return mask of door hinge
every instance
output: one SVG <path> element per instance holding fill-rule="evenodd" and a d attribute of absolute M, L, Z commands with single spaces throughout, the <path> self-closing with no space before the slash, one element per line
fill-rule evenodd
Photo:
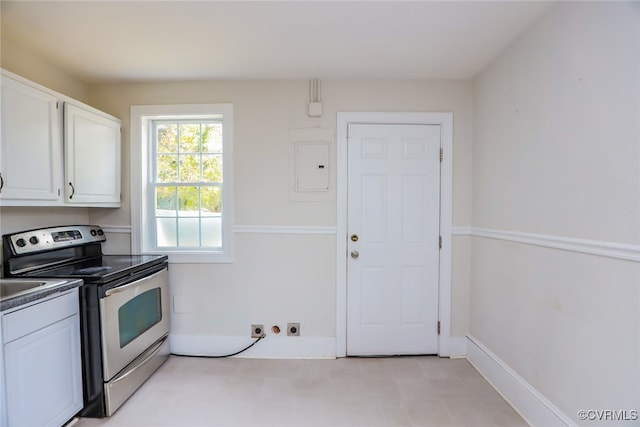
<path fill-rule="evenodd" d="M 441 333 L 441 323 L 439 320 L 437 323 L 437 334 L 440 335 Z"/>
<path fill-rule="evenodd" d="M 444 161 L 443 160 L 443 156 L 444 156 L 443 152 L 443 148 L 440 148 L 440 162 Z"/>
<path fill-rule="evenodd" d="M 439 249 L 442 249 L 442 236 L 439 236 Z"/>

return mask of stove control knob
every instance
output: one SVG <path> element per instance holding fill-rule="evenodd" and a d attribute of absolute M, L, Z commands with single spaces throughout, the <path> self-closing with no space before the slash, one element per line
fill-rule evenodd
<path fill-rule="evenodd" d="M 95 229 L 91 229 L 90 233 L 92 236 L 96 236 L 97 235 L 97 231 Z"/>
<path fill-rule="evenodd" d="M 22 238 L 20 238 L 15 241 L 17 242 L 15 242 L 18 247 L 22 247 L 26 246 L 26 241 Z"/>
<path fill-rule="evenodd" d="M 38 243 L 39 243 L 39 239 L 35 236 L 33 236 L 29 238 L 29 242 L 34 245 Z"/>
<path fill-rule="evenodd" d="M 102 229 L 98 229 L 98 235 L 102 236 L 104 233 Z"/>

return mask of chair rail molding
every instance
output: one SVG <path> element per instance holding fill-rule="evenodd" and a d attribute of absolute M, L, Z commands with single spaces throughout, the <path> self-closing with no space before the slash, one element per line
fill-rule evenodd
<path fill-rule="evenodd" d="M 516 231 L 471 227 L 471 236 L 494 239 L 569 251 L 612 258 L 636 262 L 640 262 L 640 245 L 603 241 L 583 239 L 560 236 L 530 233 Z"/>
<path fill-rule="evenodd" d="M 232 232 L 236 234 L 291 234 L 336 235 L 336 226 L 297 226 L 275 225 L 234 225 L 232 228 Z"/>
<path fill-rule="evenodd" d="M 131 234 L 133 228 L 129 225 L 102 225 L 101 227 L 105 233 L 111 233 L 116 234 L 114 233 L 123 234 Z"/>

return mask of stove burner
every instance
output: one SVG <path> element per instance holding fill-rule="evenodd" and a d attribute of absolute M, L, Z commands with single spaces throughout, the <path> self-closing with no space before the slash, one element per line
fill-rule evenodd
<path fill-rule="evenodd" d="M 89 267 L 76 270 L 73 274 L 76 275 L 91 275 L 98 274 L 110 271 L 113 267 L 105 266 L 100 266 L 96 267 Z"/>

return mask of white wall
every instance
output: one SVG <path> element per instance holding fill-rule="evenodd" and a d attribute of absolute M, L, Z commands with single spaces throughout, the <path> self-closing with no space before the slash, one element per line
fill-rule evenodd
<path fill-rule="evenodd" d="M 38 83 L 53 90 L 83 102 L 87 102 L 89 86 L 57 66 L 43 60 L 38 56 L 9 41 L 5 38 L 0 39 L 0 66 L 7 70 Z"/>
<path fill-rule="evenodd" d="M 573 422 L 587 425 L 576 417 L 578 409 L 638 410 L 640 399 L 640 136 L 640 4 L 628 2 L 565 2 L 557 5 L 481 73 L 474 83 L 474 129 L 470 315 L 470 335 L 484 348 Z M 629 248 L 631 260 L 544 247 L 556 237 L 561 244 L 592 242 L 597 249 Z M 524 233 L 537 244 L 515 243 L 524 236 L 513 232 Z M 482 237 L 492 233 L 500 239 Z"/>
<path fill-rule="evenodd" d="M 450 111 L 454 113 L 454 225 L 470 226 L 471 122 L 471 83 L 467 81 L 322 81 L 323 114 L 321 118 L 307 117 L 308 81 L 277 81 L 238 81 L 108 85 L 91 87 L 90 104 L 121 118 L 123 122 L 123 208 L 118 210 L 90 210 L 90 221 L 101 225 L 126 226 L 130 224 L 129 201 L 129 122 L 130 106 L 147 104 L 231 102 L 234 106 L 235 137 L 234 158 L 235 227 L 246 232 L 235 234 L 236 253 L 234 264 L 194 265 L 177 264 L 171 266 L 172 291 L 182 311 L 173 315 L 172 332 L 176 337 L 175 342 L 208 346 L 211 352 L 224 352 L 235 349 L 237 337 L 248 337 L 250 323 L 262 323 L 269 328 L 277 324 L 283 329 L 287 322 L 300 322 L 304 337 L 318 339 L 330 346 L 336 333 L 335 234 L 308 234 L 318 229 L 330 229 L 336 225 L 335 187 L 331 189 L 328 200 L 307 202 L 290 200 L 289 194 L 291 173 L 289 130 L 318 127 L 335 131 L 337 111 Z M 457 250 L 453 268 L 452 330 L 454 336 L 465 336 L 467 331 L 469 259 L 463 245 L 468 244 L 469 236 L 457 236 L 463 249 Z M 300 233 L 282 234 L 277 227 L 303 227 Z M 261 226 L 261 232 L 247 232 L 246 226 Z M 335 181 L 335 156 L 330 167 Z M 231 337 L 227 349 L 221 337 Z"/>
<path fill-rule="evenodd" d="M 88 224 L 88 210 L 84 208 L 51 207 L 47 208 L 37 207 L 0 207 L 0 235 L 34 228 L 59 225 L 84 224 Z"/>
<path fill-rule="evenodd" d="M 198 335 L 204 337 L 247 336 L 249 323 L 279 324 L 301 322 L 304 336 L 335 338 L 335 233 L 314 234 L 317 227 L 331 230 L 336 224 L 335 187 L 325 201 L 309 202 L 291 201 L 289 195 L 291 181 L 289 130 L 319 127 L 335 131 L 337 111 L 417 111 L 454 113 L 454 226 L 469 227 L 471 215 L 471 81 L 323 81 L 322 91 L 324 115 L 320 118 L 309 118 L 306 113 L 308 98 L 308 81 L 227 81 L 89 86 L 23 48 L 2 39 L 2 67 L 119 117 L 123 123 L 122 205 L 121 209 L 51 208 L 0 208 L 0 232 L 4 233 L 54 224 L 93 223 L 108 227 L 108 242 L 104 247 L 105 253 L 130 253 L 130 206 L 129 117 L 131 105 L 146 104 L 232 102 L 235 114 L 235 207 L 234 224 L 239 227 L 260 225 L 262 232 L 235 233 L 236 252 L 235 263 L 227 265 L 173 265 L 171 269 L 174 292 L 182 312 L 174 315 L 173 331 L 184 336 Z M 454 236 L 451 334 L 462 338 L 467 332 L 468 312 L 469 236 Z M 283 226 L 303 227 L 300 233 L 282 234 L 277 230 Z"/>

